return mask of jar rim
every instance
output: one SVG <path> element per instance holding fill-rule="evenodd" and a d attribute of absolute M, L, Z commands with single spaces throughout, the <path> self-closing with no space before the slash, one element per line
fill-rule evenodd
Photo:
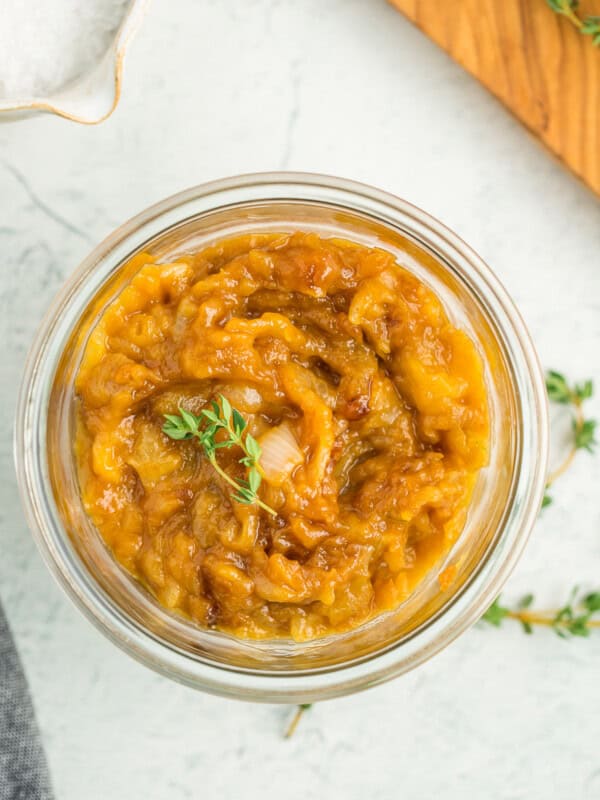
<path fill-rule="evenodd" d="M 278 702 L 311 702 L 345 694 L 379 683 L 415 667 L 443 648 L 476 621 L 492 603 L 520 557 L 538 513 L 544 491 L 548 451 L 548 409 L 543 374 L 531 338 L 516 307 L 494 273 L 462 239 L 429 214 L 406 201 L 362 183 L 311 173 L 274 172 L 242 175 L 195 186 L 171 196 L 146 209 L 115 230 L 87 256 L 63 286 L 42 321 L 27 358 L 16 413 L 14 448 L 18 483 L 25 514 L 37 544 L 51 572 L 82 612 L 111 640 L 135 658 L 168 677 L 212 693 L 255 701 Z M 454 602 L 399 645 L 377 653 L 363 661 L 319 672 L 276 672 L 261 670 L 240 670 L 192 658 L 190 654 L 170 647 L 132 620 L 96 586 L 86 568 L 74 556 L 73 547 L 53 505 L 45 456 L 45 419 L 52 380 L 50 350 L 76 322 L 66 311 L 77 307 L 80 315 L 90 296 L 105 282 L 112 266 L 121 262 L 120 252 L 138 250 L 144 241 L 186 218 L 192 209 L 215 209 L 235 200 L 242 203 L 265 199 L 272 203 L 294 200 L 301 195 L 301 200 L 335 201 L 351 211 L 366 211 L 384 225 L 396 225 L 441 254 L 451 253 L 504 334 L 507 340 L 523 418 L 523 462 L 516 480 L 513 504 L 503 529 L 491 553 Z"/>

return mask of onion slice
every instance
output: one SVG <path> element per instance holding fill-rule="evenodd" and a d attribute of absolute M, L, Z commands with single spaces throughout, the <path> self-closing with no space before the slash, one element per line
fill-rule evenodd
<path fill-rule="evenodd" d="M 304 461 L 304 455 L 300 449 L 291 427 L 286 422 L 267 431 L 258 441 L 262 451 L 260 459 L 260 466 L 267 482 L 278 487 L 288 478 L 296 467 Z"/>

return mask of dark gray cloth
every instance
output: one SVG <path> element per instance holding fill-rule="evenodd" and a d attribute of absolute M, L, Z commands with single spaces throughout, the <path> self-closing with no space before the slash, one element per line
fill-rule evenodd
<path fill-rule="evenodd" d="M 4 613 L 0 606 L 0 800 L 52 800 L 53 794 L 51 788 L 47 765 L 25 677 Z"/>

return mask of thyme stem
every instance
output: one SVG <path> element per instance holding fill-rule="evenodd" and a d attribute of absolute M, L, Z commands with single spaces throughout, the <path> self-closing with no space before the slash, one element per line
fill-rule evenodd
<path fill-rule="evenodd" d="M 297 706 L 294 716 L 284 734 L 284 738 L 288 739 L 293 736 L 298 726 L 300 721 L 307 710 L 311 708 L 312 704 L 301 704 Z"/>
<path fill-rule="evenodd" d="M 502 605 L 499 596 L 482 616 L 482 621 L 494 627 L 500 627 L 505 619 L 515 620 L 520 623 L 525 633 L 532 634 L 534 625 L 550 627 L 558 636 L 564 639 L 572 637 L 588 637 L 593 629 L 600 628 L 600 620 L 598 616 L 600 609 L 600 591 L 592 592 L 582 596 L 578 596 L 578 589 L 573 589 L 565 605 L 554 611 L 540 611 L 530 610 L 531 606 L 534 601 L 534 596 L 529 594 L 522 598 L 515 608 Z"/>
<path fill-rule="evenodd" d="M 546 0 L 547 4 L 557 15 L 564 16 L 580 33 L 591 37 L 593 45 L 600 47 L 600 16 L 588 15 L 582 18 L 577 12 L 578 0 Z"/>
<path fill-rule="evenodd" d="M 178 415 L 165 415 L 165 423 L 162 429 L 165 434 L 175 440 L 183 440 L 195 438 L 199 441 L 209 462 L 220 477 L 235 490 L 232 496 L 233 500 L 244 505 L 256 505 L 275 517 L 277 512 L 258 497 L 258 489 L 262 480 L 262 473 L 259 463 L 261 447 L 251 434 L 246 431 L 247 424 L 240 412 L 232 407 L 230 403 L 224 396 L 219 395 L 220 404 L 214 401 L 211 409 L 204 409 L 198 416 L 180 407 Z M 236 479 L 225 472 L 217 462 L 216 450 L 229 447 L 240 447 L 244 454 L 238 462 L 247 468 L 247 479 Z M 222 430 L 227 438 L 217 440 L 217 436 Z"/>
<path fill-rule="evenodd" d="M 537 625 L 550 627 L 554 627 L 555 620 L 560 610 L 553 610 L 536 612 L 532 612 L 517 610 L 510 610 L 506 615 L 507 618 L 531 625 Z M 594 620 L 592 619 L 587 621 L 587 626 L 591 628 L 600 628 L 600 620 Z"/>
<path fill-rule="evenodd" d="M 571 465 L 579 448 L 576 443 L 577 437 L 577 433 L 581 431 L 585 422 L 580 400 L 576 397 L 573 401 L 575 420 L 575 434 L 569 451 L 566 456 L 558 467 L 549 474 L 547 481 L 547 489 L 560 477 L 567 472 Z"/>
<path fill-rule="evenodd" d="M 556 469 L 549 474 L 546 484 L 546 490 L 560 477 L 569 469 L 578 450 L 584 449 L 592 453 L 596 444 L 595 433 L 597 425 L 597 421 L 593 419 L 586 419 L 583 412 L 583 403 L 593 395 L 593 382 L 588 380 L 570 385 L 564 375 L 554 370 L 549 370 L 546 375 L 546 388 L 549 400 L 556 403 L 570 407 L 572 414 L 572 438 L 568 453 Z M 547 490 L 543 501 L 542 508 L 548 505 L 553 501 Z"/>

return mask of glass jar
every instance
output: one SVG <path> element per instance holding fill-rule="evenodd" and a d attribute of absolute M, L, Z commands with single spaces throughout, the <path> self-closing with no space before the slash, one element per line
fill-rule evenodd
<path fill-rule="evenodd" d="M 537 515 L 544 491 L 548 442 L 547 405 L 543 376 L 530 337 L 515 307 L 492 272 L 464 242 L 435 219 L 406 202 L 365 185 L 319 175 L 276 173 L 242 176 L 202 185 L 164 200 L 120 227 L 89 255 L 64 286 L 43 321 L 28 358 L 18 406 L 15 439 L 18 480 L 27 519 L 48 566 L 77 606 L 114 642 L 131 655 L 165 675 L 199 689 L 245 700 L 276 702 L 312 702 L 357 691 L 397 676 L 423 663 L 475 622 L 493 601 L 520 556 Z M 446 558 L 398 609 L 378 617 L 353 631 L 299 644 L 287 640 L 248 641 L 203 628 L 165 609 L 114 560 L 81 506 L 73 454 L 74 379 L 89 333 L 108 304 L 131 277 L 130 258 L 142 250 L 165 262 L 224 238 L 249 232 L 290 231 L 303 228 L 387 249 L 440 297 L 452 322 L 472 336 L 484 359 L 491 418 L 491 462 L 479 475 L 465 528 Z M 441 592 L 437 574 L 451 564 L 456 575 L 447 590 Z"/>

